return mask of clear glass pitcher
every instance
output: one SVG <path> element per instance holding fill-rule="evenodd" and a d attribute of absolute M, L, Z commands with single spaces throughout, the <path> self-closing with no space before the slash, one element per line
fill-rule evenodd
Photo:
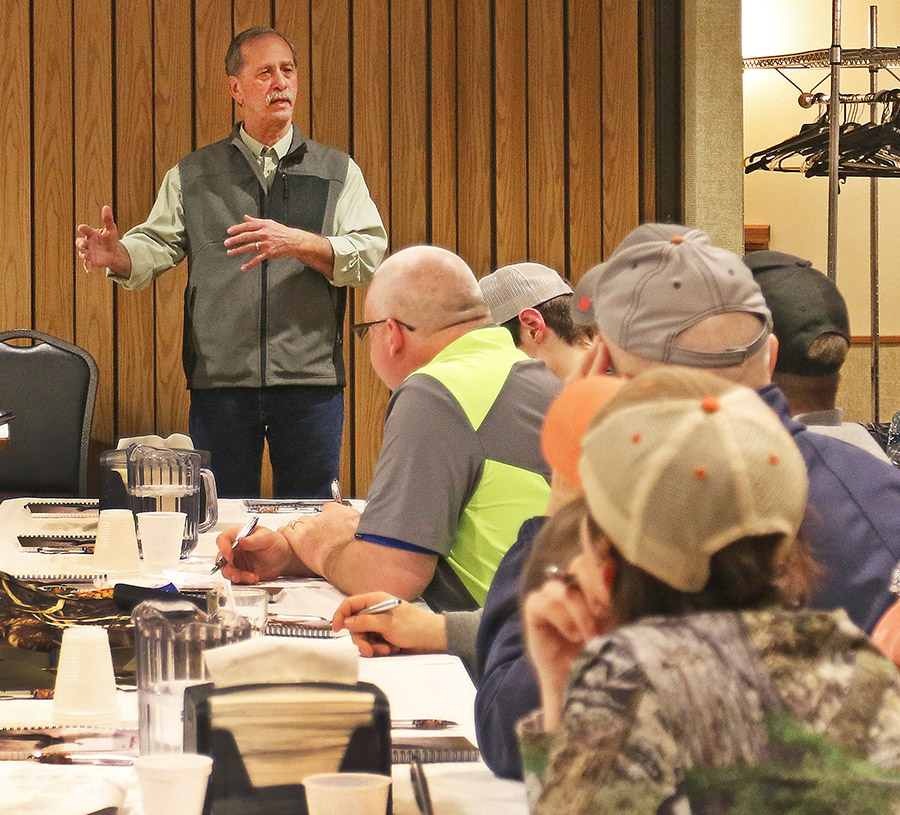
<path fill-rule="evenodd" d="M 194 451 L 154 447 L 142 444 L 133 444 L 127 450 L 127 489 L 131 509 L 134 513 L 150 511 L 171 511 L 184 512 L 187 517 L 181 553 L 182 558 L 187 557 L 197 545 L 199 533 L 211 529 L 218 520 L 217 494 L 213 472 L 200 466 L 200 455 Z M 201 505 L 205 508 L 201 518 Z"/>
<path fill-rule="evenodd" d="M 131 612 L 135 630 L 139 719 L 140 753 L 183 752 L 184 744 L 183 708 L 185 687 L 208 681 L 202 656 L 205 650 L 250 638 L 251 632 L 250 622 L 225 608 L 208 616 L 191 602 L 176 599 L 143 601 Z"/>

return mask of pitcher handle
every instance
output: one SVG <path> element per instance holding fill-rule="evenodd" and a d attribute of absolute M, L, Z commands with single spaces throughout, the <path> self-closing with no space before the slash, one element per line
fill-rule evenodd
<path fill-rule="evenodd" d="M 212 528 L 218 522 L 218 514 L 217 491 L 214 475 L 209 469 L 201 468 L 200 473 L 202 482 L 206 490 L 206 513 L 205 517 L 198 526 L 198 532 L 205 532 Z"/>

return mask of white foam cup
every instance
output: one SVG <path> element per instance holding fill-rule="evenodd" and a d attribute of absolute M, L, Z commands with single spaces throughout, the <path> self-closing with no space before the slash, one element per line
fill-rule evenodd
<path fill-rule="evenodd" d="M 53 718 L 55 723 L 107 727 L 116 727 L 119 722 L 119 714 L 112 660 L 107 630 L 98 626 L 81 625 L 67 628 L 63 634 L 54 693 Z"/>
<path fill-rule="evenodd" d="M 351 812 L 355 815 L 385 815 L 391 778 L 390 776 L 371 773 L 360 773 L 346 772 L 309 775 L 303 782 L 305 788 L 309 815 L 346 815 Z"/>
<path fill-rule="evenodd" d="M 158 753 L 140 756 L 134 763 L 138 777 L 144 815 L 201 815 L 213 762 L 210 756 L 193 753 Z"/>
<path fill-rule="evenodd" d="M 138 524 L 143 560 L 144 571 L 155 573 L 178 568 L 184 535 L 187 516 L 185 512 L 149 511 L 137 513 Z"/>

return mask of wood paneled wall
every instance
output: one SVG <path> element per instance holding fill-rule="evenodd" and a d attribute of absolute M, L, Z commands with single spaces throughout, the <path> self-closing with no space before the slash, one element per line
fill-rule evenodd
<path fill-rule="evenodd" d="M 124 435 L 186 431 L 188 402 L 180 360 L 184 263 L 143 292 L 120 291 L 99 273 L 85 274 L 76 261 L 72 242 L 77 222 L 98 224 L 101 205 L 111 203 L 122 230 L 144 219 L 164 173 L 188 151 L 225 136 L 235 116 L 224 76 L 223 57 L 232 34 L 254 24 L 276 25 L 294 41 L 300 55 L 297 124 L 314 138 L 350 152 L 360 164 L 387 226 L 393 250 L 424 241 L 459 251 L 479 276 L 507 262 L 542 261 L 576 281 L 642 219 L 652 217 L 652 81 L 650 0 L 198 0 L 6 0 L 0 35 L 0 87 L 7 89 L 0 124 L 6 143 L 0 154 L 0 281 L 0 328 L 31 327 L 74 341 L 92 353 L 100 368 L 100 385 L 93 432 L 92 489 L 96 490 L 98 454 Z M 345 492 L 365 496 L 379 447 L 387 392 L 371 371 L 365 350 L 348 337 L 347 417 L 342 474 Z M 349 321 L 360 319 L 361 291 L 350 302 Z"/>

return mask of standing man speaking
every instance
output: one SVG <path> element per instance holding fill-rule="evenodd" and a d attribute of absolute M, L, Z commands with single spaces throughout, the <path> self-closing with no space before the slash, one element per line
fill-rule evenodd
<path fill-rule="evenodd" d="M 107 268 L 107 275 L 127 289 L 141 289 L 187 256 L 190 268 L 184 300 L 183 365 L 191 395 L 190 432 L 196 448 L 210 450 L 220 496 L 233 497 L 258 496 L 264 440 L 268 439 L 275 496 L 329 497 L 331 478 L 338 477 L 345 377 L 341 339 L 347 286 L 365 286 L 385 253 L 388 237 L 358 166 L 344 153 L 306 138 L 291 121 L 297 92 L 296 51 L 291 43 L 275 29 L 258 27 L 236 34 L 224 59 L 231 93 L 244 117 L 227 138 L 193 152 L 167 173 L 149 218 L 120 237 L 110 206 L 103 206 L 101 229 L 79 224 L 76 247 L 86 269 Z"/>

